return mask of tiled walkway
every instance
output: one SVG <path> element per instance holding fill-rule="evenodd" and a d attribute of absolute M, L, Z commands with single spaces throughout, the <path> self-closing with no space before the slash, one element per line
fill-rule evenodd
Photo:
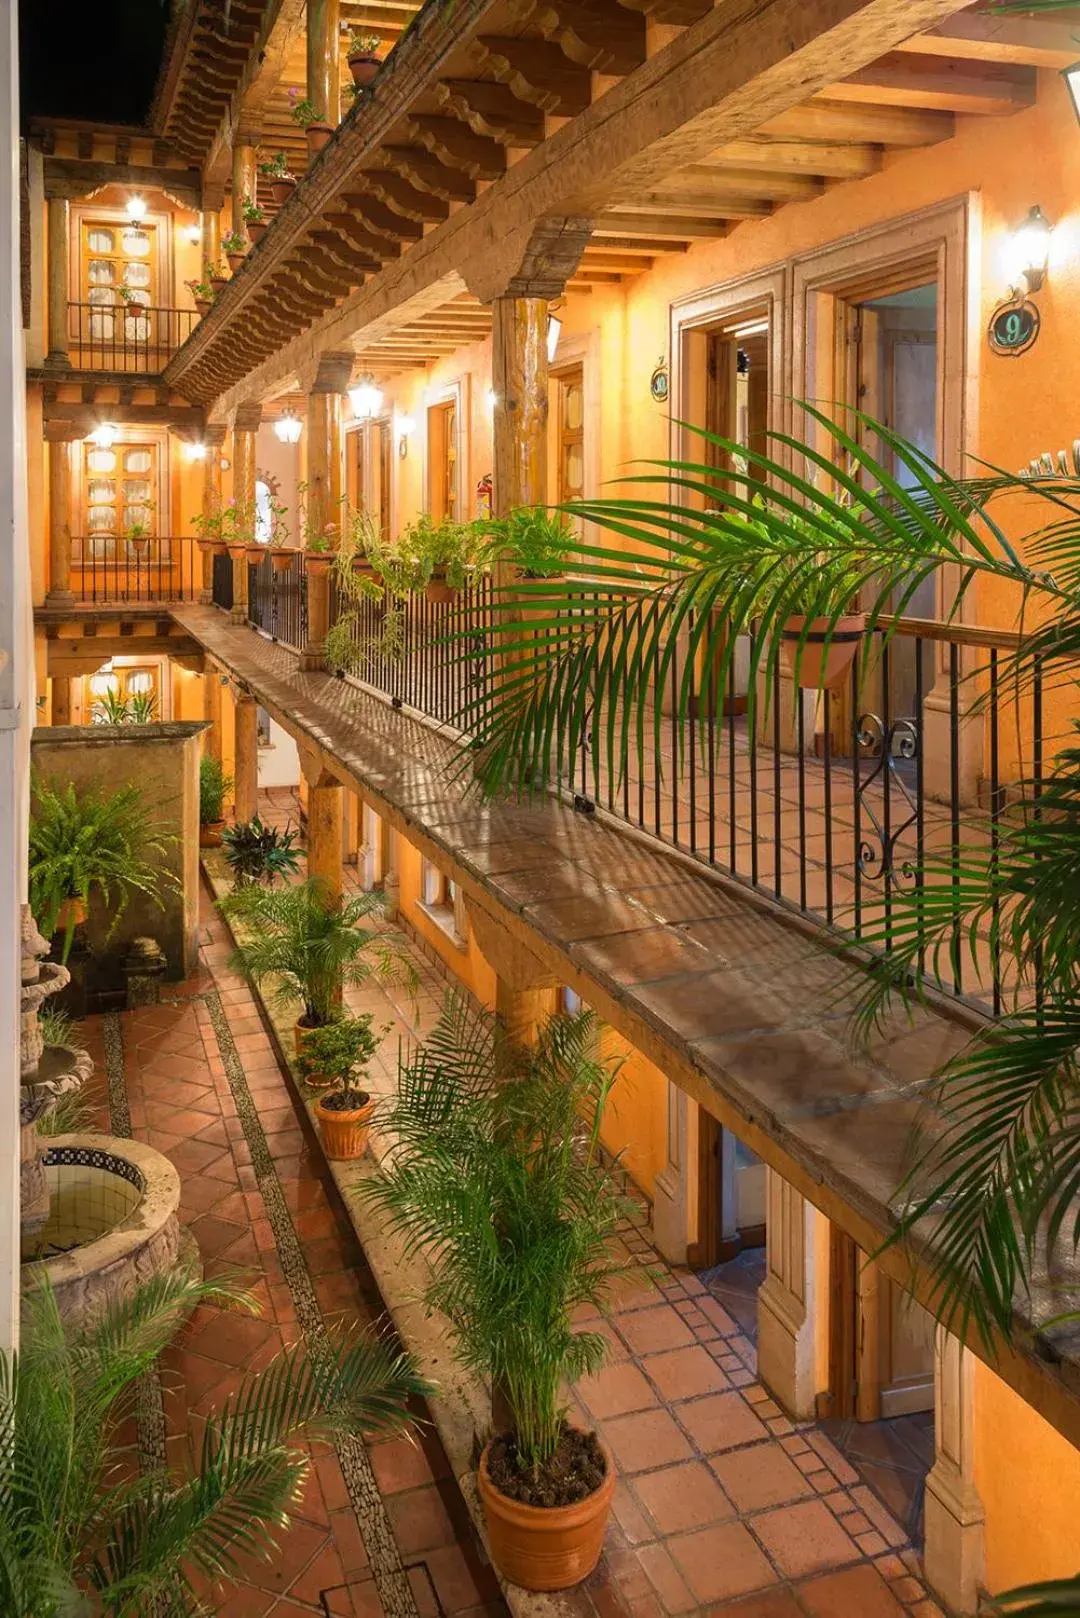
<path fill-rule="evenodd" d="M 382 1309 L 351 1228 L 335 1201 L 317 1150 L 305 1134 L 249 990 L 223 968 L 228 949 L 222 926 L 207 903 L 202 934 L 202 967 L 192 980 L 169 988 L 165 1005 L 88 1023 L 101 1127 L 123 1131 L 125 1104 L 132 1134 L 163 1151 L 182 1173 L 181 1218 L 197 1238 L 207 1273 L 247 1284 L 263 1306 L 259 1317 L 202 1306 L 163 1359 L 162 1376 L 167 1453 L 175 1466 L 186 1465 L 205 1413 L 222 1402 L 243 1370 L 263 1368 L 304 1330 L 310 1338 L 335 1318 L 377 1322 Z M 415 1444 L 397 1441 L 339 1455 L 324 1448 L 317 1454 L 302 1505 L 273 1563 L 251 1565 L 244 1583 L 216 1596 L 218 1618 L 429 1618 L 495 1618 L 506 1611 L 491 1571 L 485 1566 L 438 1440 L 429 1425 Z"/>
<path fill-rule="evenodd" d="M 600 1568 L 574 1601 L 573 1612 L 598 1618 L 660 1618 L 666 1614 L 715 1614 L 733 1618 L 935 1618 L 940 1609 L 928 1597 L 908 1535 L 861 1477 L 814 1424 L 792 1425 L 755 1380 L 755 1352 L 748 1332 L 692 1272 L 670 1268 L 652 1246 L 644 1226 L 625 1233 L 626 1252 L 642 1269 L 622 1283 L 601 1326 L 612 1346 L 609 1365 L 574 1394 L 580 1419 L 602 1431 L 620 1472 L 613 1522 Z M 400 1041 L 429 1026 L 447 984 L 426 956 L 413 954 L 422 981 L 416 1004 L 396 1003 L 377 985 L 347 992 L 351 1009 L 376 1011 L 376 1023 L 392 1022 L 373 1075 L 373 1089 L 392 1084 Z M 291 793 L 263 794 L 263 816 L 276 823 L 299 819 Z"/>

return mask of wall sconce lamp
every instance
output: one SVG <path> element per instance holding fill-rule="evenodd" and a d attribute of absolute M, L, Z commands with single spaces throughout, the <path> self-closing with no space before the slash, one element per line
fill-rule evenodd
<path fill-rule="evenodd" d="M 184 234 L 187 242 L 193 246 L 200 245 L 202 238 L 202 232 L 201 227 L 198 223 L 194 223 L 186 227 Z"/>
<path fill-rule="evenodd" d="M 1015 274 L 1023 279 L 1028 294 L 1039 291 L 1043 285 L 1047 271 L 1052 227 L 1039 206 L 1034 205 L 1020 226 L 1013 234 L 1011 244 L 1011 258 Z"/>
<path fill-rule="evenodd" d="M 145 219 L 148 209 L 148 205 L 143 197 L 136 195 L 129 198 L 126 204 L 126 212 L 129 222 L 133 224 L 139 224 Z"/>
<path fill-rule="evenodd" d="M 114 424 L 106 422 L 98 425 L 88 436 L 88 440 L 100 449 L 111 449 L 117 441 L 118 435 L 118 429 Z"/>
<path fill-rule="evenodd" d="M 207 455 L 207 444 L 200 442 L 184 442 L 183 452 L 186 459 L 193 462 L 200 462 L 205 460 Z"/>
<path fill-rule="evenodd" d="M 395 424 L 398 437 L 398 451 L 400 459 L 404 459 L 408 456 L 409 438 L 415 430 L 416 423 L 412 416 L 404 414 L 397 417 Z"/>
<path fill-rule="evenodd" d="M 280 443 L 294 445 L 300 440 L 303 425 L 298 415 L 290 408 L 286 408 L 273 425 L 273 430 Z"/>
<path fill-rule="evenodd" d="M 489 412 L 493 412 L 496 404 L 498 400 L 498 396 L 494 388 L 489 387 L 486 392 L 486 404 Z"/>
<path fill-rule="evenodd" d="M 373 379 L 369 378 L 348 390 L 348 397 L 354 418 L 361 421 L 373 419 L 381 410 L 384 396 L 382 390 L 375 386 Z"/>

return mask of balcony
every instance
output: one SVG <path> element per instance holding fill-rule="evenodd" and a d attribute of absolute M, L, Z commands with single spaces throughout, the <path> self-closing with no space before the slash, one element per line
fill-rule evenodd
<path fill-rule="evenodd" d="M 194 329 L 198 316 L 195 310 L 132 304 L 80 303 L 68 303 L 68 332 L 70 360 L 75 369 L 151 375 L 160 373 Z"/>
<path fill-rule="evenodd" d="M 192 537 L 166 536 L 134 541 L 107 535 L 73 537 L 71 543 L 71 588 L 78 603 L 100 605 L 197 601 L 202 585 L 202 555 Z"/>

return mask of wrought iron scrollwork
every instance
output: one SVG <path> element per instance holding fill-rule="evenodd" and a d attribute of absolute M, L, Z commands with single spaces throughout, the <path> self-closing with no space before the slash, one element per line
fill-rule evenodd
<path fill-rule="evenodd" d="M 918 721 L 912 717 L 900 718 L 887 725 L 877 714 L 865 713 L 856 721 L 859 747 L 874 763 L 868 774 L 859 779 L 858 796 L 860 813 L 867 817 L 877 842 L 869 835 L 859 837 L 857 859 L 861 874 L 870 881 L 881 882 L 898 891 L 911 890 L 917 882 L 918 868 L 910 854 L 898 854 L 898 846 L 918 819 L 918 781 L 913 792 L 901 766 L 916 760 L 919 754 Z M 889 811 L 887 815 L 878 814 L 870 789 L 880 780 Z M 900 811 L 894 824 L 894 810 Z"/>

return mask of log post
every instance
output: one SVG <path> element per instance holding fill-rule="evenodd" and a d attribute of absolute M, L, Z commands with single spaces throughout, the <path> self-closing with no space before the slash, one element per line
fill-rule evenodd
<path fill-rule="evenodd" d="M 235 765 L 234 794 L 235 814 L 238 824 L 250 821 L 257 813 L 258 769 L 257 706 L 253 697 L 245 690 L 237 695 L 235 706 Z"/>
<path fill-rule="evenodd" d="M 353 361 L 352 351 L 331 351 L 321 357 L 309 387 L 307 399 L 307 454 L 308 468 L 307 515 L 310 534 L 321 533 L 329 523 L 340 525 L 342 510 L 342 394 L 348 382 Z M 325 638 L 329 629 L 330 581 L 325 569 L 307 571 L 308 603 L 307 641 L 300 658 L 301 671 L 325 671 Z"/>
<path fill-rule="evenodd" d="M 334 128 L 340 120 L 340 0 L 307 0 L 306 75 L 307 98 L 319 113 L 321 121 Z"/>
<path fill-rule="evenodd" d="M 238 405 L 233 428 L 233 480 L 234 500 L 241 528 L 250 537 L 254 537 L 256 462 L 256 437 L 261 418 L 261 402 Z M 245 552 L 233 557 L 233 603 L 231 617 L 236 622 L 246 621 L 248 605 L 248 559 Z"/>
<path fill-rule="evenodd" d="M 212 424 L 205 428 L 204 437 L 206 452 L 203 464 L 202 514 L 207 516 L 220 511 L 222 502 L 221 461 L 221 447 L 224 441 L 226 429 L 223 424 Z M 200 604 L 211 604 L 213 597 L 214 552 L 206 548 L 201 555 L 202 571 L 201 575 Z"/>
<path fill-rule="evenodd" d="M 49 196 L 47 203 L 47 247 L 48 251 L 47 304 L 48 350 L 45 362 L 50 365 L 70 368 L 68 325 L 70 202 L 65 196 Z"/>
<path fill-rule="evenodd" d="M 53 727 L 68 726 L 72 721 L 72 680 L 70 676 L 53 676 L 51 680 L 51 723 Z"/>
<path fill-rule="evenodd" d="M 233 232 L 247 236 L 243 210 L 244 199 L 249 198 L 254 203 L 257 199 L 257 155 L 258 141 L 256 136 L 246 131 L 238 131 L 232 149 L 231 227 Z"/>
<path fill-rule="evenodd" d="M 73 424 L 62 421 L 46 421 L 45 438 L 48 443 L 49 501 L 49 588 L 45 599 L 48 606 L 70 606 L 76 599 L 71 587 L 71 443 L 82 434 Z"/>

